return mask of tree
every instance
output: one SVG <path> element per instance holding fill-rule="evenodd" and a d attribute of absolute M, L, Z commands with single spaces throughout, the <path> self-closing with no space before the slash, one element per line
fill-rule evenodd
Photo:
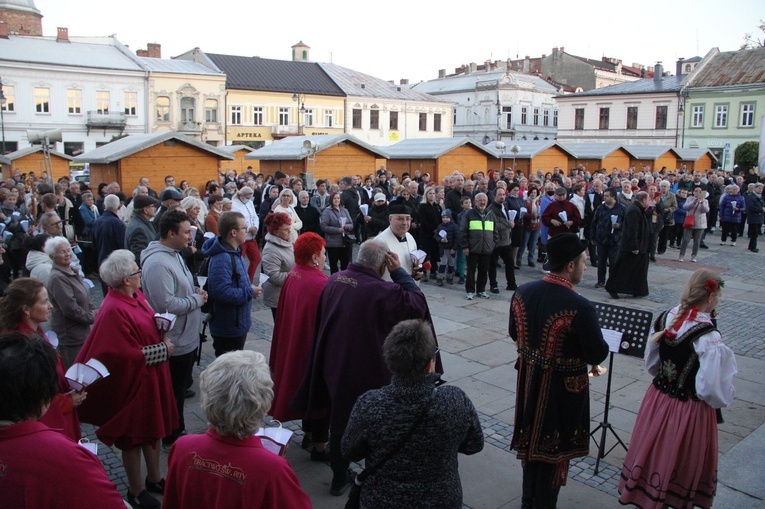
<path fill-rule="evenodd" d="M 759 142 L 755 141 L 747 141 L 737 146 L 734 157 L 734 162 L 741 168 L 747 169 L 757 165 L 758 164 Z"/>
<path fill-rule="evenodd" d="M 744 42 L 739 49 L 750 49 L 762 47 L 765 45 L 765 38 L 759 39 L 751 34 L 753 33 L 745 33 Z M 765 33 L 765 20 L 761 19 L 759 24 L 757 28 L 761 31 Z"/>

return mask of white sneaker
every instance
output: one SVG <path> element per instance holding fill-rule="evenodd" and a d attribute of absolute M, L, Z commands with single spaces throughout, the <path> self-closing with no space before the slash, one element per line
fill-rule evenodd
<path fill-rule="evenodd" d="M 467 300 L 473 300 L 475 294 L 470 292 L 467 292 L 466 296 Z"/>
<path fill-rule="evenodd" d="M 735 242 L 731 242 L 731 246 L 735 246 L 737 244 Z"/>
<path fill-rule="evenodd" d="M 477 295 L 477 296 L 485 299 L 489 299 L 491 297 L 485 292 L 479 292 Z"/>

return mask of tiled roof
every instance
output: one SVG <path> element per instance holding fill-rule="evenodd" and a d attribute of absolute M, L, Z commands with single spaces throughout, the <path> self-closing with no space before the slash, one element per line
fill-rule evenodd
<path fill-rule="evenodd" d="M 138 57 L 148 70 L 155 72 L 178 74 L 216 75 L 223 76 L 223 74 L 217 72 L 209 67 L 202 64 L 187 60 L 150 58 L 146 57 Z"/>
<path fill-rule="evenodd" d="M 342 90 L 322 69 L 316 62 L 299 62 L 283 60 L 205 53 L 227 76 L 227 89 L 265 91 L 333 96 L 345 96 Z"/>
<path fill-rule="evenodd" d="M 8 40 L 0 37 L 0 60 L 39 64 L 52 64 L 57 65 L 120 70 L 141 71 L 142 69 L 137 58 L 128 56 L 114 44 L 119 44 L 112 38 L 70 38 L 70 42 L 57 42 L 55 38 L 9 36 Z"/>
<path fill-rule="evenodd" d="M 384 151 L 388 153 L 388 159 L 435 159 L 459 147 L 467 145 L 471 145 L 492 156 L 494 154 L 484 146 L 466 137 L 462 138 L 424 138 L 420 139 L 414 138 L 406 139 L 392 145 L 384 147 Z"/>
<path fill-rule="evenodd" d="M 765 47 L 760 48 L 719 53 L 712 58 L 691 80 L 690 85 L 693 88 L 746 85 L 757 84 L 765 84 Z"/>
<path fill-rule="evenodd" d="M 351 142 L 369 151 L 380 158 L 386 158 L 386 154 L 382 148 L 372 146 L 361 140 L 349 134 L 340 134 L 336 135 L 293 136 L 282 139 L 264 147 L 253 151 L 244 157 L 245 160 L 303 160 L 311 154 L 304 148 L 304 142 L 309 141 L 314 142 L 318 147 L 316 154 L 344 142 Z"/>
<path fill-rule="evenodd" d="M 331 63 L 320 63 L 318 64 L 342 90 L 348 96 L 359 96 L 377 98 L 423 101 L 442 101 L 438 98 L 413 90 L 406 86 L 396 85 L 382 79 L 365 74 Z"/>
<path fill-rule="evenodd" d="M 680 91 L 682 81 L 685 76 L 664 76 L 658 81 L 653 78 L 648 78 L 635 81 L 622 83 L 569 95 L 562 96 L 558 96 L 558 98 L 564 97 L 568 99 L 581 97 L 592 96 L 623 95 L 676 92 Z"/>
<path fill-rule="evenodd" d="M 174 139 L 188 144 L 210 153 L 221 159 L 235 160 L 234 156 L 188 136 L 175 132 L 165 132 L 163 133 L 137 134 L 124 137 L 78 156 L 74 158 L 74 162 L 100 164 L 109 164 L 169 140 Z"/>

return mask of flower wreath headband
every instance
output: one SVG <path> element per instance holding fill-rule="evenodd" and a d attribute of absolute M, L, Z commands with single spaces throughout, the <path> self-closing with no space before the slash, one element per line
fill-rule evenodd
<path fill-rule="evenodd" d="M 720 280 L 719 283 L 717 280 L 711 279 L 706 281 L 705 285 L 704 285 L 706 290 L 711 294 L 711 293 L 715 293 L 719 288 L 723 288 L 724 286 L 724 281 Z"/>

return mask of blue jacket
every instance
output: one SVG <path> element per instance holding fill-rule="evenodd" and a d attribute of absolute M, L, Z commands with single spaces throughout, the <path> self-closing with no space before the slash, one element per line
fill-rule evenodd
<path fill-rule="evenodd" d="M 205 241 L 202 250 L 204 254 L 211 257 L 208 269 L 208 292 L 213 301 L 212 318 L 209 322 L 211 336 L 226 337 L 238 337 L 246 334 L 251 326 L 251 307 L 254 294 L 248 275 L 244 260 L 241 254 L 241 247 L 234 250 L 231 246 L 222 244 L 219 236 Z M 238 277 L 234 279 L 232 268 L 232 253 L 236 264 L 235 270 Z"/>
<path fill-rule="evenodd" d="M 673 216 L 674 221 L 675 225 L 683 225 L 687 212 L 683 207 L 684 204 L 687 198 L 680 198 L 678 195 L 677 198 L 678 208 L 674 211 Z"/>
<path fill-rule="evenodd" d="M 746 205 L 744 197 L 740 195 L 725 194 L 722 198 L 719 211 L 722 222 L 739 223 L 742 221 L 742 214 L 746 209 Z M 734 211 L 732 203 L 736 203 L 737 207 Z"/>
<path fill-rule="evenodd" d="M 123 221 L 112 211 L 106 210 L 103 215 L 96 219 L 93 228 L 94 244 L 98 254 L 98 266 L 114 251 L 125 248 L 125 237 L 126 227 Z"/>

